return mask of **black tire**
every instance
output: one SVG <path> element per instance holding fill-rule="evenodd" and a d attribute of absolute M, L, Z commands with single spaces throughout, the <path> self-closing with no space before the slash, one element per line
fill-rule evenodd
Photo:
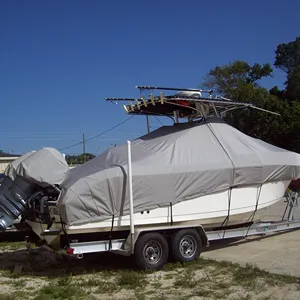
<path fill-rule="evenodd" d="M 197 231 L 193 229 L 182 229 L 184 230 L 177 231 L 171 238 L 171 254 L 173 259 L 177 262 L 189 262 L 194 260 L 198 258 L 200 255 L 202 247 L 202 242 L 200 237 Z"/>
<path fill-rule="evenodd" d="M 135 254 L 134 254 L 136 262 L 139 268 L 146 270 L 158 270 L 162 268 L 166 263 L 168 259 L 169 251 L 169 247 L 167 242 L 165 238 L 161 234 L 157 233 L 147 233 L 147 234 L 140 236 L 137 241 L 135 247 Z"/>

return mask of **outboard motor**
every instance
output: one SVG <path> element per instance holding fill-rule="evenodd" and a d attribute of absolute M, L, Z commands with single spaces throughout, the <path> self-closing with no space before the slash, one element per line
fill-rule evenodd
<path fill-rule="evenodd" d="M 43 148 L 38 151 L 25 154 L 11 164 L 5 171 L 5 177 L 0 187 L 0 231 L 3 231 L 10 227 L 18 217 L 26 215 L 29 203 L 35 203 L 40 206 L 43 202 L 47 193 L 47 188 L 52 187 L 51 189 L 54 190 L 56 195 L 58 195 L 57 189 L 54 187 L 60 185 L 69 171 L 68 165 L 62 154 L 54 148 Z"/>
<path fill-rule="evenodd" d="M 25 209 L 26 205 L 26 201 L 39 187 L 35 184 L 34 184 L 19 176 L 13 181 L 8 177 L 6 176 L 3 181 L 1 187 L 2 187 L 0 197 L 0 231 L 4 231 L 9 227 L 13 225 L 14 221 L 20 216 L 21 216 Z"/>
<path fill-rule="evenodd" d="M 21 162 L 26 159 L 36 151 L 30 151 L 20 157 L 11 163 L 7 166 L 4 173 L 4 177 L 0 187 L 0 231 L 6 230 L 6 228 L 11 226 L 14 222 L 21 214 L 24 209 L 25 205 L 25 200 L 30 194 L 33 187 L 31 189 L 28 185 L 28 182 L 26 182 L 20 177 L 16 180 L 16 175 L 17 169 Z M 17 181 L 15 185 L 15 180 Z"/>

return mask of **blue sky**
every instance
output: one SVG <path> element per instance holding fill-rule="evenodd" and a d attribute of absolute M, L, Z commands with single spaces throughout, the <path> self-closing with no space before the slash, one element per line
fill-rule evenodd
<path fill-rule="evenodd" d="M 239 59 L 254 63 L 274 62 L 275 48 L 279 43 L 293 41 L 300 32 L 300 2 L 296 0 L 280 1 L 201 1 L 197 0 L 175 1 L 168 0 L 134 1 L 98 0 L 76 1 L 54 1 L 13 0 L 0 2 L 0 99 L 3 109 L 1 114 L 0 149 L 22 153 L 29 150 L 47 146 L 61 148 L 80 141 L 83 131 L 88 138 L 111 127 L 127 118 L 121 106 L 105 102 L 104 97 L 129 97 L 140 96 L 135 85 L 152 85 L 190 87 L 199 87 L 204 76 L 211 68 Z M 146 133 L 145 117 L 135 117 L 121 127 L 87 143 L 86 148 L 88 152 L 99 153 L 112 144 L 120 143 Z M 285 76 L 279 70 L 275 70 L 273 79 L 265 81 L 266 88 L 282 84 Z M 65 150 L 66 153 L 81 153 L 81 145 Z M 153 129 L 160 125 L 157 120 L 150 118 Z"/>

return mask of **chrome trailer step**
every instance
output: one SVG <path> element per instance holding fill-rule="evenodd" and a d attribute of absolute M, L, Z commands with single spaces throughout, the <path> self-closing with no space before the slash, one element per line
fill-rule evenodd
<path fill-rule="evenodd" d="M 50 229 L 48 230 L 44 230 L 41 234 L 41 236 L 48 236 L 57 235 L 61 233 L 63 231 L 60 229 Z"/>
<path fill-rule="evenodd" d="M 73 255 L 82 255 L 88 253 L 100 252 L 113 251 L 117 251 L 124 252 L 124 246 L 126 239 L 118 239 L 114 240 L 105 240 L 101 241 L 83 242 L 78 242 L 70 243 L 68 250 L 67 248 L 67 253 Z"/>

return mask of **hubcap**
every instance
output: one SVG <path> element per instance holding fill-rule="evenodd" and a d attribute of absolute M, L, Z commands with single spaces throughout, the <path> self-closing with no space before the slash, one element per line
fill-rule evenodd
<path fill-rule="evenodd" d="M 159 262 L 161 258 L 162 254 L 162 248 L 160 244 L 154 241 L 152 241 L 145 245 L 143 252 L 144 253 L 144 257 L 147 262 L 151 264 L 155 264 Z"/>
<path fill-rule="evenodd" d="M 185 258 L 190 258 L 194 256 L 197 248 L 197 246 L 195 238 L 192 236 L 184 236 L 180 241 L 179 246 L 179 250 L 181 255 Z"/>

